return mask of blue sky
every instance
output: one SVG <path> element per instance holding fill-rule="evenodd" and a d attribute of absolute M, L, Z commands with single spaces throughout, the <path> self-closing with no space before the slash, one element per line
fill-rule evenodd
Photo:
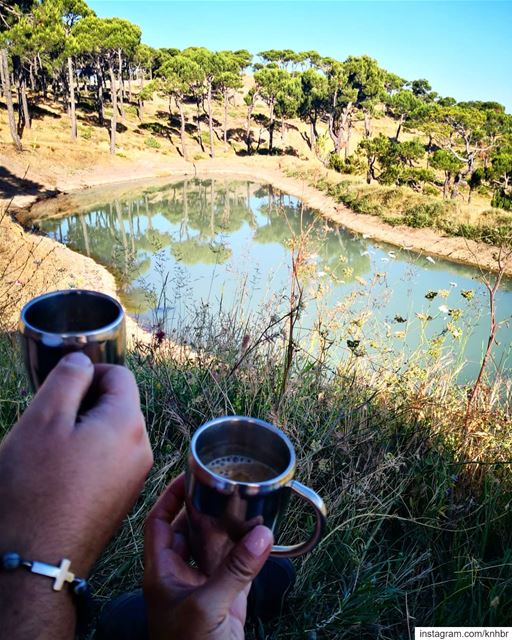
<path fill-rule="evenodd" d="M 487 0 L 481 1 L 395 1 L 291 0 L 276 2 L 272 0 L 216 0 L 197 2 L 190 0 L 175 1 L 167 0 L 89 0 L 88 4 L 102 17 L 117 15 L 131 20 L 142 28 L 143 41 L 154 47 L 170 47 L 205 46 L 213 50 L 247 48 L 253 53 L 270 48 L 288 48 L 299 51 L 313 49 L 321 54 L 343 59 L 349 55 L 369 54 L 378 60 L 383 67 L 407 79 L 428 78 L 434 90 L 443 95 L 450 95 L 459 100 L 479 99 L 497 100 L 512 111 L 512 2 Z"/>

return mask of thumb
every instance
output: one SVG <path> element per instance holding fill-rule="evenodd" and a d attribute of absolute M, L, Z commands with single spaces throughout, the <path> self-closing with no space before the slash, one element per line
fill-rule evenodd
<path fill-rule="evenodd" d="M 92 382 L 94 375 L 94 367 L 88 356 L 81 351 L 77 351 L 64 356 L 50 373 L 36 395 L 27 412 L 33 413 L 39 417 L 39 422 L 43 416 L 43 423 L 70 427 L 74 426 L 80 405 Z"/>
<path fill-rule="evenodd" d="M 258 574 L 269 555 L 273 541 L 273 534 L 267 527 L 259 525 L 252 529 L 232 550 L 225 560 L 201 589 L 210 610 L 227 610 L 235 599 L 251 582 Z"/>

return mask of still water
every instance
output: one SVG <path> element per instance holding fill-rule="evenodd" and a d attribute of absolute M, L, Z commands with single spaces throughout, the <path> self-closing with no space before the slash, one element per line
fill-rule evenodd
<path fill-rule="evenodd" d="M 441 353 L 448 366 L 460 368 L 459 382 L 474 379 L 487 341 L 490 315 L 487 290 L 477 269 L 366 240 L 324 220 L 295 197 L 281 193 L 269 185 L 230 180 L 194 180 L 98 190 L 84 193 L 83 202 L 75 200 L 73 215 L 50 217 L 37 221 L 40 230 L 106 266 L 115 274 L 125 306 L 145 324 L 154 325 L 165 305 L 168 330 L 178 325 L 204 303 L 212 310 L 242 304 L 245 316 L 262 311 L 286 311 L 286 297 L 289 293 L 293 251 L 304 295 L 305 309 L 301 317 L 302 337 L 314 349 L 314 329 L 320 327 L 338 336 L 340 346 L 332 351 L 338 357 L 363 354 L 374 359 L 380 354 L 394 352 L 405 362 L 416 351 Z M 512 281 L 504 280 L 496 299 L 498 321 L 503 321 L 494 351 L 493 369 L 509 375 L 512 371 L 511 345 Z"/>

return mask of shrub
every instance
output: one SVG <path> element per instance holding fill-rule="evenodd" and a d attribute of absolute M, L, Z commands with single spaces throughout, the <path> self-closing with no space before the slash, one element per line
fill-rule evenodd
<path fill-rule="evenodd" d="M 425 195 L 430 196 L 439 196 L 440 194 L 439 190 L 435 187 L 428 183 L 423 185 L 422 189 L 422 193 Z"/>
<path fill-rule="evenodd" d="M 404 223 L 412 227 L 418 228 L 435 227 L 437 222 L 444 212 L 444 207 L 442 203 L 428 203 L 424 204 L 419 204 L 405 211 L 403 219 Z"/>
<path fill-rule="evenodd" d="M 145 145 L 150 148 L 158 149 L 162 147 L 159 141 L 154 138 L 155 137 L 150 136 L 144 140 Z"/>
<path fill-rule="evenodd" d="M 348 174 L 360 174 L 364 172 L 364 166 L 360 159 L 352 154 L 346 161 L 339 154 L 331 153 L 329 157 L 329 168 L 341 173 Z"/>
<path fill-rule="evenodd" d="M 500 190 L 495 192 L 492 199 L 491 206 L 500 208 L 508 211 L 512 210 L 512 195 L 504 190 Z"/>
<path fill-rule="evenodd" d="M 345 162 L 340 155 L 335 153 L 331 153 L 329 157 L 329 165 L 328 163 L 329 168 L 334 170 L 340 173 L 344 173 Z"/>

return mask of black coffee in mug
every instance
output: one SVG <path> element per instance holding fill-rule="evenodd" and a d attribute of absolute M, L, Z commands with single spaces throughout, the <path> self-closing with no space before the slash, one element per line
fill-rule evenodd
<path fill-rule="evenodd" d="M 39 388 L 49 373 L 63 356 L 74 351 L 82 351 L 95 363 L 123 364 L 125 353 L 125 323 L 124 312 L 119 302 L 108 295 L 95 291 L 71 289 L 62 291 L 54 291 L 32 299 L 22 309 L 19 324 L 19 331 L 26 369 L 34 392 Z"/>

